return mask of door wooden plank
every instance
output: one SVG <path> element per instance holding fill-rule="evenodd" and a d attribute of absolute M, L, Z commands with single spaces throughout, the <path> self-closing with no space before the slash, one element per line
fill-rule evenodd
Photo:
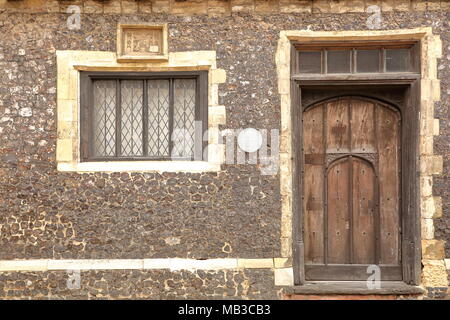
<path fill-rule="evenodd" d="M 345 153 L 349 152 L 350 147 L 349 134 L 349 103 L 348 99 L 340 99 L 327 103 L 327 118 L 326 122 L 327 144 L 327 153 Z"/>
<path fill-rule="evenodd" d="M 375 205 L 376 201 L 375 196 L 375 173 L 372 166 L 366 161 L 354 157 L 352 162 L 353 164 L 352 173 L 353 179 L 353 208 L 352 212 L 353 216 L 352 230 L 353 244 L 353 263 L 362 264 L 368 264 L 375 263 L 375 219 L 376 209 Z"/>
<path fill-rule="evenodd" d="M 324 201 L 323 197 L 324 179 L 324 152 L 323 129 L 323 119 L 324 105 L 319 105 L 305 112 L 303 116 L 304 147 L 305 157 L 303 198 L 304 196 L 303 206 L 305 229 L 304 235 L 305 251 L 305 261 L 313 263 L 324 263 Z"/>
<path fill-rule="evenodd" d="M 351 113 L 351 149 L 353 153 L 372 153 L 376 152 L 375 134 L 374 125 L 374 105 L 372 102 L 358 99 L 354 99 L 350 100 L 352 110 Z"/>
<path fill-rule="evenodd" d="M 313 263 L 324 263 L 324 216 L 323 191 L 324 179 L 323 166 L 317 165 L 305 165 L 304 188 L 305 192 L 304 197 L 305 227 L 305 235 L 304 239 L 305 243 L 305 261 Z"/>
<path fill-rule="evenodd" d="M 327 175 L 327 202 L 328 206 L 327 215 L 327 227 L 326 231 L 328 236 L 327 243 L 328 250 L 327 255 L 327 263 L 349 263 L 350 252 L 349 249 L 350 244 L 349 221 L 349 164 L 348 157 L 334 162 L 329 169 Z"/>
<path fill-rule="evenodd" d="M 398 146 L 399 140 L 399 118 L 396 112 L 380 105 L 377 109 L 377 132 L 379 159 L 379 177 L 380 203 L 379 207 L 380 213 L 380 255 L 381 263 L 388 264 L 399 264 L 399 219 L 399 150 Z"/>
<path fill-rule="evenodd" d="M 324 122 L 323 116 L 323 112 L 324 105 L 322 104 L 307 110 L 303 116 L 303 135 L 304 143 L 303 141 L 304 154 L 307 155 L 311 154 L 315 155 L 320 154 L 324 154 L 323 128 Z"/>

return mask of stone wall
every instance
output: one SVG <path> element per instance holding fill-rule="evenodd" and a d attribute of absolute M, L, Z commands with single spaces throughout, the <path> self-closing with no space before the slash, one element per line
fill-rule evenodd
<path fill-rule="evenodd" d="M 227 82 L 219 85 L 219 104 L 226 106 L 227 120 L 223 128 L 253 127 L 271 129 L 280 129 L 280 104 L 277 88 L 275 53 L 281 30 L 368 30 L 366 21 L 370 14 L 363 12 L 368 4 L 379 4 L 382 10 L 383 29 L 411 28 L 429 26 L 441 37 L 443 54 L 437 65 L 438 77 L 441 81 L 441 101 L 436 103 L 434 117 L 439 119 L 440 134 L 434 138 L 434 154 L 443 156 L 443 174 L 434 175 L 433 196 L 442 197 L 440 214 L 434 218 L 433 232 L 438 240 L 448 240 L 431 246 L 429 253 L 450 258 L 449 165 L 450 157 L 449 144 L 450 130 L 448 113 L 450 90 L 448 15 L 448 1 L 297 1 L 291 0 L 269 1 L 110 1 L 103 3 L 95 1 L 8 1 L 0 0 L 0 245 L 0 260 L 27 259 L 66 259 L 221 258 L 265 258 L 280 257 L 281 202 L 279 176 L 262 176 L 258 167 L 253 165 L 224 165 L 219 173 L 90 173 L 58 172 L 56 160 L 57 121 L 56 106 L 56 50 L 115 51 L 117 22 L 169 22 L 169 51 L 215 50 L 217 54 L 217 67 L 226 70 Z M 82 290 L 75 293 L 66 291 L 66 273 L 56 271 L 38 272 L 0 273 L 0 297 L 73 298 L 144 297 L 148 298 L 201 297 L 203 291 L 212 290 L 211 296 L 227 296 L 255 298 L 277 297 L 273 284 L 273 270 L 220 271 L 235 279 L 222 288 L 224 275 L 219 272 L 119 271 L 82 271 Z M 156 279 L 167 279 L 186 277 L 186 282 L 179 291 L 171 286 L 158 289 L 130 288 L 142 280 L 157 283 Z M 78 4 L 82 10 L 80 30 L 68 30 L 67 25 L 67 5 Z M 236 284 L 244 281 L 247 276 L 252 285 L 246 295 Z"/>
<path fill-rule="evenodd" d="M 132 270 L 86 271 L 80 273 L 80 285 L 67 286 L 68 275 L 65 271 L 42 272 L 24 272 L 0 273 L 0 299 L 22 299 L 26 298 L 39 299 L 187 299 L 279 299 L 279 293 L 273 285 L 273 273 L 268 270 L 251 269 L 253 270 L 229 271 L 198 271 L 194 272 L 184 271 L 172 272 L 165 270 L 146 271 Z"/>

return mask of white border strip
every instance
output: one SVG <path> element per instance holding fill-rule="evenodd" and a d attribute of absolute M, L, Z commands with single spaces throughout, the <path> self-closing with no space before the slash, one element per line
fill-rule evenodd
<path fill-rule="evenodd" d="M 240 259 L 236 258 L 208 259 L 203 260 L 176 258 L 167 258 L 163 259 L 88 259 L 66 260 L 41 259 L 31 260 L 0 260 L 0 272 L 29 271 L 44 271 L 67 270 L 115 270 L 119 269 L 140 270 L 163 269 L 168 269 L 172 271 L 179 270 L 215 270 L 234 269 L 257 268 L 274 268 L 274 258 L 260 259 Z"/>

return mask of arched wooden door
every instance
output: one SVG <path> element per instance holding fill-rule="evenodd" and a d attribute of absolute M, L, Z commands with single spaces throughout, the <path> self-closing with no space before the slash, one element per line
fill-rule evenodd
<path fill-rule="evenodd" d="M 368 279 L 367 266 L 375 264 L 381 267 L 381 280 L 402 280 L 400 246 L 400 114 L 396 109 L 374 100 L 352 96 L 346 96 L 318 103 L 306 109 L 303 114 L 303 151 L 304 156 L 303 189 L 304 234 L 305 250 L 305 280 L 364 280 Z"/>

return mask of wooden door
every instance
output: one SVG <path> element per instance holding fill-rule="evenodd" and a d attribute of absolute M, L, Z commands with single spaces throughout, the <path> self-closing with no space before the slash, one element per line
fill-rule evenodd
<path fill-rule="evenodd" d="M 368 279 L 367 266 L 374 264 L 381 266 L 381 280 L 402 280 L 400 246 L 400 115 L 396 109 L 377 101 L 360 97 L 348 96 L 322 102 L 307 108 L 303 114 L 303 197 L 305 258 L 305 280 L 364 280 Z"/>

